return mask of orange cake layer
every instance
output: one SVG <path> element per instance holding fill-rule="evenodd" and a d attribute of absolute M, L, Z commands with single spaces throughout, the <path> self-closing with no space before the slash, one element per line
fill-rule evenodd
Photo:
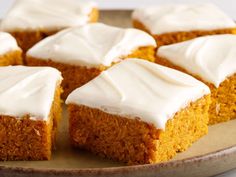
<path fill-rule="evenodd" d="M 202 36 L 218 34 L 236 34 L 236 29 L 234 28 L 225 29 L 207 30 L 186 31 L 174 32 L 166 33 L 158 35 L 152 34 L 151 33 L 147 27 L 139 21 L 137 20 L 133 20 L 133 26 L 138 29 L 140 29 L 147 32 L 153 36 L 157 42 L 158 47 L 165 45 L 173 44 L 176 43 L 188 40 Z"/>
<path fill-rule="evenodd" d="M 209 123 L 210 125 L 218 123 L 227 121 L 232 119 L 236 119 L 236 74 L 233 75 L 229 77 L 223 82 L 222 82 L 218 88 L 217 88 L 212 84 L 204 81 L 198 76 L 191 74 L 184 69 L 180 67 L 173 64 L 167 60 L 163 58 L 157 56 L 156 63 L 172 68 L 173 68 L 186 73 L 193 76 L 199 80 L 203 82 L 208 85 L 211 91 L 211 98 L 212 102 L 210 106 L 209 113 Z"/>
<path fill-rule="evenodd" d="M 50 66 L 56 68 L 60 71 L 62 72 L 63 79 L 62 84 L 63 89 L 64 91 L 62 94 L 62 98 L 65 100 L 69 94 L 70 93 L 75 89 L 83 85 L 94 78 L 107 68 L 107 67 L 103 66 L 88 68 L 84 66 L 77 66 L 63 63 L 55 62 L 51 60 L 47 60 L 43 59 L 35 58 L 28 56 L 26 58 L 26 65 L 31 66 Z M 123 59 L 132 57 L 135 58 L 144 58 L 150 61 L 155 61 L 154 57 L 155 53 L 155 48 L 153 47 L 142 47 L 132 52 L 130 55 L 122 57 Z"/>
<path fill-rule="evenodd" d="M 45 38 L 56 33 L 63 29 L 57 30 L 50 30 L 50 31 L 46 29 L 42 29 L 35 31 L 36 30 L 28 31 L 9 31 L 16 39 L 18 43 L 18 44 L 22 49 L 25 52 L 35 44 Z M 90 14 L 90 16 L 89 14 L 90 19 L 89 23 L 90 21 L 92 23 L 97 21 L 99 16 L 99 12 L 98 9 L 94 8 Z"/>
<path fill-rule="evenodd" d="M 6 53 L 2 55 L 0 55 L 0 66 L 16 65 L 20 65 L 23 64 L 22 56 L 22 52 L 19 50 L 13 50 L 15 51 L 11 51 Z"/>
<path fill-rule="evenodd" d="M 51 150 L 54 144 L 57 130 L 58 123 L 60 119 L 61 115 L 61 102 L 60 98 L 61 90 L 60 86 L 58 86 L 55 93 L 53 102 L 48 120 L 48 122 L 40 120 L 33 120 L 27 115 L 20 118 L 13 117 L 9 116 L 0 115 L 0 160 L 49 160 L 51 157 Z"/>
<path fill-rule="evenodd" d="M 141 47 L 134 51 L 130 54 L 128 56 L 122 57 L 123 59 L 128 58 L 140 58 L 153 62 L 155 62 L 155 58 L 156 48 L 152 46 L 148 46 L 150 47 Z"/>
<path fill-rule="evenodd" d="M 106 113 L 100 110 L 81 105 L 69 104 L 68 111 L 69 109 L 69 130 L 72 144 L 76 147 L 89 150 L 98 155 L 130 164 L 150 164 L 171 159 L 177 153 L 186 150 L 193 142 L 197 140 L 208 132 L 207 122 L 208 124 L 208 110 L 210 102 L 210 96 L 207 95 L 190 104 L 189 106 L 181 110 L 174 115 L 173 119 L 169 119 L 165 127 L 165 130 L 158 129 L 154 126 L 138 119 L 130 119 L 127 117 L 123 117 Z"/>

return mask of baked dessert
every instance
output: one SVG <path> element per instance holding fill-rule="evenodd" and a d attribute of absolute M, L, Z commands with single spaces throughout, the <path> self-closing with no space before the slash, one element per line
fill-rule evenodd
<path fill-rule="evenodd" d="M 96 4 L 92 2 L 84 2 L 72 0 L 20 0 L 15 2 L 15 3 L 3 19 L 0 26 L 1 30 L 11 33 L 17 40 L 18 44 L 22 48 L 24 52 L 26 51 L 39 41 L 46 37 L 55 33 L 63 29 L 74 26 L 78 26 L 86 24 L 90 22 L 96 22 L 98 18 L 98 12 Z"/>
<path fill-rule="evenodd" d="M 132 16 L 133 22 L 133 26 L 148 32 L 153 35 L 158 42 L 158 46 L 166 45 L 175 43 L 180 42 L 191 39 L 201 36 L 217 34 L 236 34 L 236 25 L 233 19 L 229 17 L 217 7 L 215 5 L 207 3 L 203 3 L 201 4 L 170 4 L 153 7 L 137 9 L 133 12 Z"/>
<path fill-rule="evenodd" d="M 236 67 L 235 63 L 236 53 L 236 35 L 228 34 L 222 35 L 215 35 L 202 37 L 176 44 L 169 45 L 160 47 L 157 52 L 157 63 L 177 69 L 194 76 L 200 80 L 204 82 L 210 87 L 211 91 L 212 103 L 210 107 L 209 114 L 209 124 L 213 124 L 230 120 L 236 118 Z"/>
<path fill-rule="evenodd" d="M 51 148 L 54 143 L 58 121 L 59 121 L 61 112 L 61 105 L 60 94 L 61 92 L 60 83 L 62 79 L 59 71 L 53 68 L 47 67 L 37 67 L 15 66 L 8 66 L 4 67 L 0 67 L 0 160 L 48 160 L 51 156 Z"/>
<path fill-rule="evenodd" d="M 130 164 L 149 164 L 167 160 L 173 157 L 177 152 L 186 150 L 195 141 L 207 133 L 208 129 L 207 125 L 208 121 L 208 110 L 210 102 L 210 91 L 208 87 L 201 82 L 186 74 L 148 61 L 137 59 L 127 59 L 113 66 L 88 83 L 72 92 L 68 97 L 66 101 L 68 105 L 69 115 L 69 128 L 71 143 L 76 147 L 86 149 L 104 157 L 116 160 Z"/>
<path fill-rule="evenodd" d="M 118 62 L 123 59 L 129 57 L 136 57 L 145 58 L 152 61 L 155 61 L 155 52 L 156 42 L 150 35 L 142 31 L 135 29 L 123 29 L 99 23 L 95 23 L 91 24 L 88 24 L 81 27 L 76 27 L 64 30 L 38 43 L 27 52 L 26 60 L 26 64 L 30 66 L 51 66 L 56 68 L 61 71 L 64 79 L 62 83 L 64 91 L 62 97 L 65 100 L 68 94 L 76 88 L 86 83 L 98 75 L 99 73 L 113 64 Z"/>
<path fill-rule="evenodd" d="M 0 66 L 14 65 L 18 65 L 22 64 L 22 55 L 21 57 L 22 52 L 20 48 L 19 48 L 15 39 L 9 34 L 4 32 L 0 32 Z"/>

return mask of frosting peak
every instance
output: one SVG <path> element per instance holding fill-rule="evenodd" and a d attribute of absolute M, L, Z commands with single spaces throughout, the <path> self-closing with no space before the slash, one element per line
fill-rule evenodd
<path fill-rule="evenodd" d="M 139 117 L 142 121 L 154 124 L 158 128 L 164 129 L 167 120 L 173 117 L 175 113 L 179 111 L 182 108 L 186 107 L 189 103 L 198 99 L 205 95 L 210 93 L 209 88 L 199 81 L 188 75 L 178 71 L 140 59 L 127 59 L 113 66 L 88 83 L 72 92 L 68 97 L 66 101 L 67 104 L 77 104 L 99 109 L 112 114 L 116 114 L 132 118 Z"/>
<path fill-rule="evenodd" d="M 190 73 L 196 75 L 200 77 L 205 81 L 211 83 L 215 85 L 215 87 L 219 87 L 220 83 L 224 81 L 228 77 L 236 72 L 236 66 L 235 62 L 236 56 L 236 35 L 228 34 L 222 35 L 215 35 L 202 37 L 187 41 L 175 44 L 163 46 L 158 49 L 157 55 L 164 58 L 188 71 Z"/>
<path fill-rule="evenodd" d="M 133 13 L 133 18 L 143 23 L 152 34 L 161 34 L 171 32 L 189 31 L 198 30 L 210 30 L 230 28 L 235 28 L 236 26 L 235 22 L 217 7 L 215 5 L 208 3 L 203 3 L 199 4 L 169 4 L 152 7 L 136 9 Z"/>
<path fill-rule="evenodd" d="M 128 55 L 134 50 L 140 47 L 151 46 L 155 47 L 156 43 L 153 37 L 146 33 L 140 30 L 129 28 L 131 29 L 124 29 L 116 27 L 110 26 L 100 23 L 95 23 L 91 24 L 88 24 L 81 27 L 76 27 L 67 29 L 60 32 L 41 41 L 30 49 L 26 54 L 33 57 L 47 60 L 50 59 L 57 62 L 90 67 L 102 65 L 106 66 L 110 66 L 114 62 L 119 61 L 121 57 Z"/>

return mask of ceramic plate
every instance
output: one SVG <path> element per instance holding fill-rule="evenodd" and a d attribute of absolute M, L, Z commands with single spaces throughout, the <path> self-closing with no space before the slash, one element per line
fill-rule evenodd
<path fill-rule="evenodd" d="M 168 177 L 173 176 L 178 177 L 189 176 L 194 177 L 209 176 L 221 173 L 236 167 L 236 120 L 231 121 L 217 125 L 210 126 L 208 135 L 202 138 L 186 151 L 178 154 L 175 158 L 167 162 L 150 165 L 124 166 L 126 165 L 103 159 L 98 157 L 87 152 L 73 149 L 70 146 L 68 142 L 68 126 L 66 109 L 64 109 L 63 118 L 59 131 L 59 136 L 57 144 L 57 148 L 54 152 L 51 161 L 22 161 L 0 162 L 0 176 L 2 177 L 6 176 L 23 177 L 31 176 L 50 177 L 102 177 L 100 176 L 109 177 L 109 176 L 116 177 Z M 113 25 L 125 27 L 130 26 L 130 11 L 104 11 L 101 15 L 101 21 Z"/>

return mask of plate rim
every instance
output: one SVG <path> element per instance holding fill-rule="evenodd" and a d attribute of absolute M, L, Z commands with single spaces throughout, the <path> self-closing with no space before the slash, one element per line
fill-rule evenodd
<path fill-rule="evenodd" d="M 43 168 L 21 167 L 17 167 L 0 165 L 0 175 L 1 173 L 10 172 L 22 172 L 26 174 L 34 173 L 35 174 L 68 174 L 73 175 L 93 173 L 98 173 L 101 175 L 107 174 L 113 172 L 111 173 L 116 173 L 121 171 L 124 173 L 123 174 L 137 170 L 142 170 L 149 169 L 156 170 L 159 168 L 177 166 L 186 165 L 184 164 L 202 163 L 211 160 L 217 159 L 223 157 L 227 155 L 236 154 L 236 145 L 233 145 L 228 147 L 204 154 L 186 158 L 177 160 L 171 160 L 169 161 L 152 164 L 137 165 L 114 167 L 105 167 L 97 168 L 99 167 L 91 168 Z"/>

